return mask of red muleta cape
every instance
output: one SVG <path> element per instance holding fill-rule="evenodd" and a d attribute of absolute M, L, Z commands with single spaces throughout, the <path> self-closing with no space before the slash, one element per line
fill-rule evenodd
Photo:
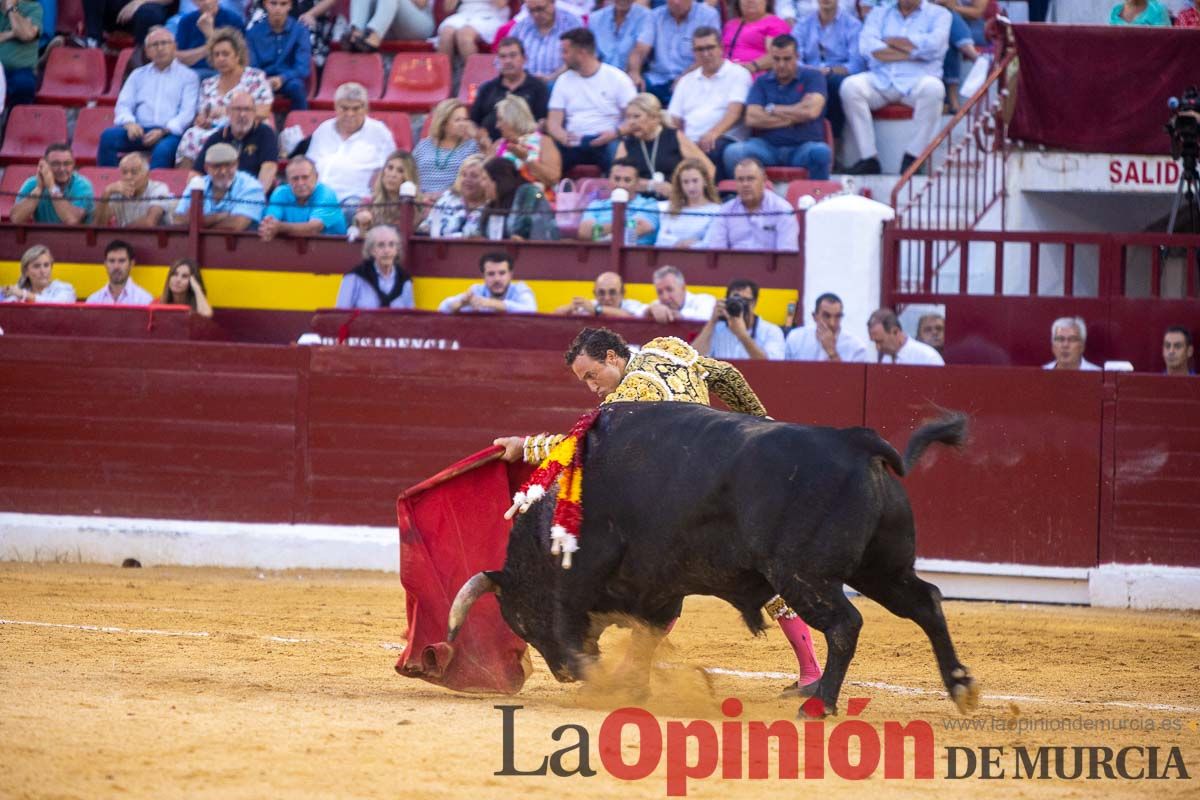
<path fill-rule="evenodd" d="M 400 549 L 400 578 L 406 592 L 408 628 L 406 646 L 395 667 L 399 675 L 421 679 L 457 691 L 514 694 L 520 691 L 526 678 L 521 662 L 527 645 L 503 622 L 495 595 L 487 594 L 476 603 L 453 645 L 446 642 L 449 610 L 458 591 L 473 575 L 484 570 L 498 570 L 503 566 L 511 523 L 503 518 L 514 492 L 534 468 L 525 464 L 508 465 L 497 459 L 503 448 L 492 447 L 464 459 L 400 494 L 397 503 Z"/>

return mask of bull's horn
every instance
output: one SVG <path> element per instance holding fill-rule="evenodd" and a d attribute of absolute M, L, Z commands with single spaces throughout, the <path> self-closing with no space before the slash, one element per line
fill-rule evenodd
<path fill-rule="evenodd" d="M 473 604 L 485 593 L 497 591 L 498 587 L 495 581 L 483 571 L 473 576 L 461 587 L 454 600 L 449 615 L 447 641 L 452 643 L 455 639 L 460 628 L 465 622 L 468 613 Z"/>

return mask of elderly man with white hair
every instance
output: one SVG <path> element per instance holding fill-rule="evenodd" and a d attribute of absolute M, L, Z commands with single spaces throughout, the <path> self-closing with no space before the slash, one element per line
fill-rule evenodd
<path fill-rule="evenodd" d="M 98 225 L 114 224 L 119 227 L 156 227 L 161 223 L 168 223 L 173 204 L 171 191 L 164 182 L 150 179 L 147 158 L 140 152 L 135 151 L 126 154 L 119 162 L 120 178 L 107 186 L 97 199 L 94 218 Z"/>
<path fill-rule="evenodd" d="M 1086 360 L 1083 356 L 1086 345 L 1087 333 L 1086 323 L 1079 317 L 1061 317 L 1052 322 L 1052 336 L 1051 340 L 1054 359 L 1043 366 L 1043 369 L 1100 371 L 1101 367 Z"/>
<path fill-rule="evenodd" d="M 389 154 L 396 149 L 394 138 L 385 124 L 368 116 L 369 98 L 366 88 L 359 83 L 349 82 L 339 86 L 335 93 L 334 101 L 336 117 L 321 124 L 312 135 L 306 156 L 315 163 L 324 183 L 333 191 L 344 206 L 357 205 L 357 200 L 371 197 L 370 179 L 385 163 Z"/>
<path fill-rule="evenodd" d="M 647 306 L 642 315 L 661 323 L 674 322 L 680 320 L 702 322 L 708 320 L 716 306 L 717 298 L 710 294 L 692 292 L 688 290 L 685 278 L 681 270 L 676 267 L 668 265 L 656 269 L 652 276 L 652 280 L 658 299 Z"/>

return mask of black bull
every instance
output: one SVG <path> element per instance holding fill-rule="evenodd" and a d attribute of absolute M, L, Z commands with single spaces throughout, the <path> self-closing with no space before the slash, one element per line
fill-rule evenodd
<path fill-rule="evenodd" d="M 843 592 L 844 583 L 901 617 L 914 620 L 930 638 L 943 682 L 962 712 L 975 708 L 977 685 L 956 656 L 941 607 L 940 591 L 914 573 L 915 532 L 910 504 L 899 481 L 931 443 L 962 444 L 966 417 L 951 414 L 914 432 L 903 460 L 894 448 L 869 428 L 836 429 L 781 423 L 684 403 L 625 403 L 607 407 L 587 437 L 582 494 L 584 517 L 573 568 L 564 570 L 548 550 L 553 503 L 547 498 L 516 519 L 502 570 L 477 574 L 459 592 L 449 617 L 452 642 L 475 599 L 488 590 L 497 592 L 502 616 L 515 633 L 538 650 L 559 680 L 580 679 L 598 655 L 598 636 L 613 615 L 624 614 L 647 623 L 639 651 L 647 679 L 652 651 L 688 595 L 715 595 L 737 608 L 753 633 L 764 631 L 762 605 L 777 593 L 810 625 L 824 633 L 829 653 L 817 696 L 832 713 L 856 645 L 863 618 Z"/>

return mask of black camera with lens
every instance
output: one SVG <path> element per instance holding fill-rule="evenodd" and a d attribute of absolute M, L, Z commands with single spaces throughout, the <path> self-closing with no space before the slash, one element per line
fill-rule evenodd
<path fill-rule="evenodd" d="M 1190 166 L 1193 170 L 1200 152 L 1200 90 L 1195 86 L 1189 86 L 1179 98 L 1169 98 L 1168 106 L 1172 114 L 1165 128 L 1171 137 L 1171 155 L 1174 160 L 1184 159 L 1185 169 Z"/>
<path fill-rule="evenodd" d="M 746 317 L 749 310 L 749 301 L 739 296 L 733 296 L 727 298 L 725 302 L 725 309 L 728 317 Z"/>

